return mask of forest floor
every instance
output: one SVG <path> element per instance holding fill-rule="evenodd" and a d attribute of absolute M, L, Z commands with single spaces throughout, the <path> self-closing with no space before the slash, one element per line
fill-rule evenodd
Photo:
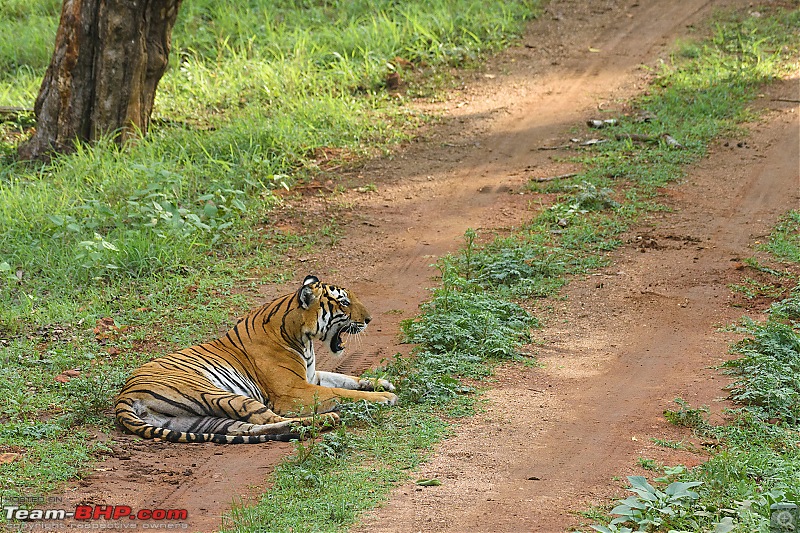
<path fill-rule="evenodd" d="M 696 406 L 707 404 L 718 418 L 725 403 L 727 379 L 712 367 L 725 360 L 733 334 L 719 329 L 765 307 L 757 301 L 744 302 L 727 287 L 749 274 L 741 259 L 757 255 L 752 245 L 767 236 L 781 214 L 798 205 L 798 83 L 796 79 L 768 86 L 755 105 L 768 111 L 740 137 L 718 139 L 707 157 L 688 169 L 686 179 L 663 190 L 659 200 L 671 209 L 651 214 L 622 237 L 627 243 L 611 254 L 609 267 L 569 283 L 544 316 L 546 324 L 531 348 L 541 366 L 508 365 L 500 367 L 487 392 L 485 410 L 458 423 L 453 436 L 441 444 L 418 474 L 443 481 L 438 487 L 398 486 L 385 506 L 367 515 L 356 531 L 382 532 L 564 531 L 582 522 L 577 512 L 624 494 L 619 478 L 641 472 L 636 459 L 644 456 L 663 464 L 696 465 L 704 455 L 656 446 L 651 439 L 692 440 L 688 430 L 671 426 L 661 414 L 679 397 Z M 651 71 L 678 40 L 694 34 L 696 25 L 719 8 L 747 6 L 736 0 L 688 0 L 683 2 L 554 0 L 529 28 L 521 44 L 494 57 L 481 70 L 465 74 L 463 85 L 437 104 L 418 104 L 442 117 L 406 147 L 345 174 L 346 192 L 322 196 L 326 183 L 307 185 L 305 197 L 288 199 L 275 223 L 295 231 L 335 216 L 342 235 L 333 248 L 296 257 L 298 280 L 309 272 L 354 290 L 376 318 L 358 347 L 338 361 L 322 356 L 318 368 L 356 373 L 410 347 L 399 343 L 399 321 L 414 316 L 436 282 L 435 259 L 460 248 L 468 227 L 489 235 L 522 225 L 549 200 L 525 187 L 530 179 L 576 171 L 577 165 L 563 161 L 569 152 L 538 149 L 566 144 L 585 121 L 623 108 L 626 99 L 644 91 Z M 293 449 L 289 444 L 229 447 L 146 442 L 122 434 L 114 435 L 114 455 L 95 466 L 95 472 L 68 488 L 67 497 L 85 503 L 119 502 L 137 508 L 188 509 L 192 531 L 214 531 L 232 502 L 245 501 L 263 492 L 266 475 Z M 265 301 L 287 291 L 287 286 L 263 286 L 255 296 Z"/>

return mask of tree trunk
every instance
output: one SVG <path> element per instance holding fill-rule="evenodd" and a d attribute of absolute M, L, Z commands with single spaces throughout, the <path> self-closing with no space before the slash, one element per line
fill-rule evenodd
<path fill-rule="evenodd" d="M 73 152 L 77 142 L 89 142 L 111 135 L 119 145 L 133 137 L 147 133 L 157 85 L 167 68 L 172 29 L 182 0 L 64 0 L 53 56 L 45 75 L 34 108 L 38 124 L 31 139 L 19 147 L 20 159 L 47 159 L 55 152 Z"/>

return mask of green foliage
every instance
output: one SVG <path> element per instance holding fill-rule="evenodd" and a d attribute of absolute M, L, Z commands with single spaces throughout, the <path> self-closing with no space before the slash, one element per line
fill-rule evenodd
<path fill-rule="evenodd" d="M 771 320 L 778 321 L 791 321 L 794 323 L 800 322 L 800 287 L 795 287 L 792 292 L 792 296 L 784 300 L 772 304 L 769 311 L 769 316 Z"/>
<path fill-rule="evenodd" d="M 663 414 L 668 421 L 673 424 L 679 426 L 696 429 L 702 429 L 708 427 L 708 420 L 709 410 L 707 407 L 699 408 L 692 408 L 686 401 L 676 397 L 675 401 L 680 407 L 677 411 L 665 410 Z"/>
<path fill-rule="evenodd" d="M 459 382 L 458 377 L 481 378 L 490 373 L 492 364 L 518 356 L 520 348 L 530 340 L 530 329 L 537 325 L 536 320 L 520 306 L 474 284 L 461 275 L 453 258 L 445 258 L 438 263 L 442 274 L 442 286 L 434 291 L 432 299 L 422 306 L 422 313 L 416 319 L 404 321 L 402 326 L 407 342 L 418 344 L 412 358 L 399 357 L 386 371 L 399 388 L 401 399 L 406 401 L 439 403 L 471 390 Z"/>
<path fill-rule="evenodd" d="M 409 473 L 425 459 L 432 448 L 447 432 L 447 425 L 438 415 L 419 404 L 388 409 L 369 407 L 368 422 L 364 417 L 363 404 L 347 404 L 343 421 L 343 427 L 325 434 L 314 444 L 314 451 L 300 465 L 295 461 L 288 461 L 276 468 L 273 487 L 264 494 L 258 505 L 246 507 L 235 506 L 223 523 L 223 531 L 249 532 L 264 531 L 340 531 L 354 522 L 359 513 L 385 500 L 388 490 L 398 482 L 409 479 Z"/>
<path fill-rule="evenodd" d="M 800 263 L 800 211 L 796 210 L 792 210 L 785 215 L 774 229 L 770 236 L 769 241 L 766 245 L 762 246 L 763 249 L 771 253 L 781 260 L 794 263 Z"/>
<path fill-rule="evenodd" d="M 48 65 L 52 51 L 61 5 L 60 0 L 41 0 L 37 1 L 5 0 L 0 5 L 0 88 L 5 80 L 20 74 L 27 78 L 26 71 L 34 70 L 41 72 Z M 25 35 L 25 39 L 20 39 L 19 35 Z"/>
<path fill-rule="evenodd" d="M 569 270 L 570 255 L 562 249 L 541 244 L 534 239 L 527 238 L 524 234 L 516 235 L 505 238 L 497 238 L 485 246 L 479 247 L 475 245 L 476 231 L 469 229 L 465 234 L 467 245 L 462 253 L 452 257 L 450 266 L 455 267 L 466 282 L 477 286 L 486 291 L 491 291 L 515 297 L 529 296 L 538 297 L 545 297 L 555 293 L 565 282 L 564 276 Z"/>
<path fill-rule="evenodd" d="M 64 395 L 73 401 L 68 419 L 71 424 L 108 423 L 105 419 L 108 410 L 128 376 L 127 369 L 108 363 L 101 363 L 92 367 L 91 371 L 69 381 L 65 385 Z"/>
<path fill-rule="evenodd" d="M 750 300 L 757 297 L 778 298 L 783 294 L 783 288 L 774 284 L 762 282 L 751 278 L 745 278 L 742 283 L 728 285 L 733 292 L 741 293 L 746 299 Z"/>
<path fill-rule="evenodd" d="M 257 242 L 266 211 L 279 200 L 271 193 L 319 170 L 316 159 L 320 149 L 336 149 L 354 159 L 405 138 L 416 119 L 402 109 L 402 100 L 389 98 L 384 88 L 386 76 L 409 61 L 429 70 L 468 62 L 515 39 L 534 6 L 529 2 L 391 2 L 277 3 L 267 0 L 241 3 L 204 0 L 183 5 L 173 36 L 172 66 L 160 83 L 151 131 L 148 137 L 120 152 L 108 139 L 91 147 L 79 146 L 77 153 L 38 167 L 17 164 L 12 157 L 0 159 L 0 263 L 9 265 L 5 272 L 24 272 L 23 277 L 6 286 L 5 297 L 16 291 L 31 296 L 4 310 L 10 321 L 30 320 L 39 306 L 55 306 L 49 287 L 61 286 L 64 300 L 74 301 L 111 280 L 135 280 L 146 285 L 153 277 L 215 262 L 209 251 L 222 248 L 228 253 L 240 247 L 239 259 L 254 255 L 247 242 Z M 21 3 L 14 0 L 0 8 L 0 36 L 10 39 L 8 48 L 0 41 L 0 105 L 30 106 L 52 47 L 53 32 L 41 30 L 36 21 L 43 20 L 54 30 L 61 2 L 46 0 Z M 11 131 L 10 144 L 23 138 L 24 123 L 11 121 L 0 127 L 0 136 Z M 24 48 L 36 47 L 43 60 L 24 59 Z M 12 39 L 20 33 L 15 25 L 25 25 L 25 47 Z M 403 77 L 415 78 L 412 67 Z"/>
<path fill-rule="evenodd" d="M 615 524 L 610 524 L 606 525 L 592 525 L 591 528 L 602 533 L 631 533 L 635 530 L 625 526 L 619 526 Z"/>
<path fill-rule="evenodd" d="M 800 326 L 796 323 L 786 323 L 780 320 L 770 319 L 761 325 L 746 318 L 739 332 L 746 333 L 748 337 L 734 345 L 733 352 L 740 355 L 740 358 L 727 362 L 724 366 L 737 378 L 730 386 L 732 398 L 760 417 L 767 419 L 777 419 L 793 425 L 800 424 Z M 791 304 L 784 302 L 783 307 L 798 307 L 796 296 Z"/>
<path fill-rule="evenodd" d="M 686 521 L 686 517 L 691 516 L 693 503 L 698 499 L 699 495 L 691 489 L 700 486 L 702 482 L 685 482 L 675 481 L 669 484 L 663 491 L 653 487 L 643 476 L 627 476 L 631 486 L 628 490 L 636 494 L 618 502 L 617 506 L 611 510 L 610 514 L 619 516 L 611 521 L 611 525 L 626 524 L 635 525 L 639 531 L 646 531 L 651 528 L 673 527 L 679 523 L 681 528 L 690 525 L 697 529 L 697 523 L 690 520 Z"/>
<path fill-rule="evenodd" d="M 593 211 L 620 207 L 619 202 L 615 201 L 612 196 L 614 193 L 613 189 L 606 187 L 598 187 L 594 184 L 586 181 L 581 184 L 574 186 L 577 191 L 577 193 L 568 203 L 572 209 L 578 210 Z"/>
<path fill-rule="evenodd" d="M 682 441 L 678 442 L 665 439 L 651 438 L 651 441 L 658 446 L 666 448 L 674 449 L 679 450 L 686 449 L 689 447 Z"/>
<path fill-rule="evenodd" d="M 444 275 L 442 287 L 434 291 L 433 299 L 422 306 L 422 312 L 419 318 L 405 323 L 403 327 L 408 342 L 424 345 L 425 349 L 435 354 L 442 354 L 453 360 L 475 356 L 478 361 L 512 359 L 520 347 L 529 341 L 529 329 L 535 325 L 534 319 L 517 304 L 497 298 L 490 293 L 478 290 L 464 278 L 456 275 L 453 266 L 445 260 L 439 263 Z M 469 365 L 463 367 L 466 375 L 472 375 L 466 369 Z M 462 368 L 457 362 L 454 371 Z"/>

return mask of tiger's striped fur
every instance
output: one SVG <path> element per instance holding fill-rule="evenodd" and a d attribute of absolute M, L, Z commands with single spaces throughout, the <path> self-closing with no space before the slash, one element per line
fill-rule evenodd
<path fill-rule="evenodd" d="M 315 405 L 320 414 L 315 422 L 337 422 L 338 416 L 334 411 L 341 398 L 357 399 L 392 405 L 397 401 L 393 386 L 386 380 L 374 381 L 337 373 L 317 371 L 313 339 L 324 341 L 336 356 L 344 351 L 343 333 L 360 334 L 371 320 L 369 313 L 353 293 L 345 289 L 320 282 L 315 276 L 308 276 L 299 289 L 251 312 L 241 320 L 222 338 L 188 348 L 150 361 L 133 372 L 118 396 L 116 404 L 116 419 L 123 428 L 144 438 L 157 438 L 174 442 L 252 443 L 299 438 L 295 427 L 313 423 L 312 411 Z"/>

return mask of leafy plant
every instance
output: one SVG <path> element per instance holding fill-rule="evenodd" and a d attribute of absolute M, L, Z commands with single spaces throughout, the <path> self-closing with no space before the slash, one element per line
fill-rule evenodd
<path fill-rule="evenodd" d="M 631 486 L 628 490 L 636 494 L 618 502 L 619 504 L 609 513 L 619 516 L 611 521 L 611 525 L 626 524 L 633 524 L 641 531 L 646 531 L 652 527 L 658 528 L 667 527 L 692 514 L 692 504 L 698 499 L 699 495 L 690 489 L 700 486 L 702 482 L 686 482 L 676 481 L 669 484 L 663 491 L 654 487 L 642 476 L 627 476 Z M 697 527 L 696 523 L 692 524 Z"/>
<path fill-rule="evenodd" d="M 578 193 L 567 203 L 573 205 L 582 210 L 591 211 L 607 209 L 611 208 L 614 209 L 621 206 L 612 196 L 614 193 L 613 189 L 606 187 L 599 187 L 595 184 L 587 181 L 582 182 L 584 183 L 574 186 Z"/>
<path fill-rule="evenodd" d="M 757 297 L 778 298 L 783 294 L 784 289 L 771 283 L 760 282 L 751 278 L 747 278 L 741 282 L 743 283 L 729 285 L 729 287 L 732 291 L 741 293 L 746 299 L 751 300 Z"/>
<path fill-rule="evenodd" d="M 698 408 L 693 408 L 686 402 L 679 397 L 674 400 L 679 406 L 678 411 L 664 410 L 664 416 L 669 422 L 675 425 L 701 430 L 710 426 L 707 420 L 709 412 L 708 407 Z"/>
<path fill-rule="evenodd" d="M 397 379 L 401 392 L 414 401 L 441 401 L 470 390 L 459 382 L 458 377 L 481 378 L 491 371 L 491 363 L 516 357 L 522 345 L 530 340 L 530 330 L 537 324 L 536 320 L 518 305 L 485 291 L 462 276 L 451 259 L 443 259 L 439 263 L 443 281 L 442 287 L 434 291 L 433 298 L 422 306 L 422 313 L 416 319 L 403 321 L 402 328 L 407 341 L 418 345 L 412 359 L 398 359 L 389 375 Z"/>
<path fill-rule="evenodd" d="M 637 459 L 638 465 L 645 469 L 654 471 L 660 468 L 658 464 L 655 460 L 642 457 Z"/>
<path fill-rule="evenodd" d="M 760 247 L 770 252 L 780 259 L 787 262 L 800 263 L 800 210 L 791 210 L 782 218 L 771 234 L 768 243 Z"/>
<path fill-rule="evenodd" d="M 410 343 L 424 343 L 425 348 L 435 355 L 444 354 L 453 361 L 451 370 L 473 375 L 468 369 L 472 361 L 511 359 L 518 354 L 518 350 L 529 338 L 529 329 L 535 325 L 535 320 L 519 306 L 484 294 L 450 286 L 435 295 L 431 303 L 423 306 L 423 313 L 419 319 L 404 323 L 404 331 Z"/>
<path fill-rule="evenodd" d="M 14 271 L 13 267 L 6 261 L 2 261 L 0 264 L 0 279 L 7 281 L 13 282 L 17 282 L 20 280 Z"/>
<path fill-rule="evenodd" d="M 88 372 L 82 373 L 79 377 L 70 380 L 65 384 L 66 392 L 72 400 L 70 408 L 70 423 L 75 424 L 82 424 L 96 422 L 100 419 L 113 403 L 113 399 L 118 392 L 127 377 L 127 373 L 109 364 L 99 364 L 92 367 Z"/>
<path fill-rule="evenodd" d="M 119 248 L 114 244 L 106 239 L 98 233 L 94 233 L 93 239 L 81 241 L 77 243 L 77 247 L 78 251 L 75 255 L 76 260 L 79 261 L 82 267 L 88 270 L 96 271 L 109 270 L 117 270 L 118 268 L 114 261 L 114 254 L 119 252 Z"/>
<path fill-rule="evenodd" d="M 764 324 L 758 324 L 746 318 L 739 330 L 749 336 L 734 345 L 732 350 L 743 357 L 724 363 L 729 373 L 736 375 L 737 379 L 730 385 L 732 398 L 765 419 L 779 419 L 796 426 L 800 420 L 800 333 L 796 325 L 769 318 Z"/>
<path fill-rule="evenodd" d="M 589 527 L 601 533 L 633 533 L 634 530 L 628 527 L 616 525 L 617 524 L 599 525 L 596 524 Z"/>
<path fill-rule="evenodd" d="M 513 295 L 544 297 L 551 294 L 561 287 L 563 276 L 567 271 L 566 257 L 562 250 L 529 244 L 517 239 L 500 239 L 474 255 L 472 268 L 475 272 L 474 281 L 482 287 L 497 289 L 508 288 Z"/>
<path fill-rule="evenodd" d="M 314 404 L 307 407 L 312 413 L 308 421 L 294 425 L 293 430 L 298 434 L 298 438 L 292 441 L 294 444 L 295 452 L 291 462 L 298 466 L 305 463 L 316 454 L 321 452 L 326 453 L 336 448 L 327 444 L 322 446 L 323 435 L 322 431 L 333 428 L 333 423 L 329 417 L 317 412 L 320 406 L 318 398 L 315 394 L 314 400 Z M 313 475 L 309 473 L 310 478 L 306 480 L 313 480 Z"/>
<path fill-rule="evenodd" d="M 658 446 L 674 449 L 686 449 L 687 445 L 682 441 L 678 442 L 665 439 L 655 438 L 651 438 L 651 441 Z"/>

